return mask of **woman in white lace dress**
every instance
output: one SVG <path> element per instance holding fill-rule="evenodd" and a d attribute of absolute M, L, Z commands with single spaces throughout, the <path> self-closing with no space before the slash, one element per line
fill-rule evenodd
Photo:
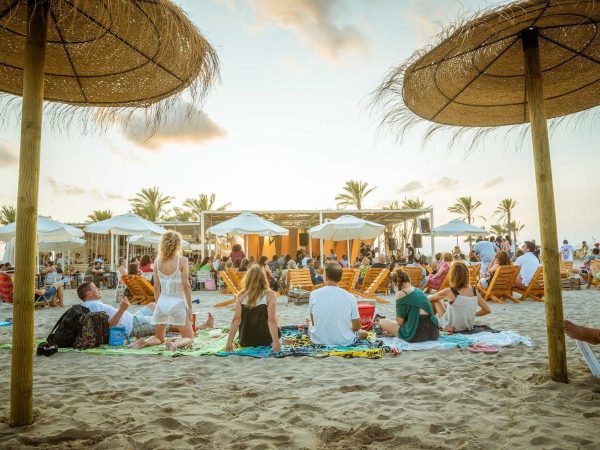
<path fill-rule="evenodd" d="M 194 337 L 192 326 L 192 316 L 191 289 L 188 274 L 188 264 L 187 259 L 180 256 L 182 237 L 178 232 L 168 231 L 162 236 L 159 248 L 159 255 L 154 264 L 154 289 L 157 302 L 154 313 L 155 329 L 155 335 L 144 340 L 140 339 L 133 344 L 132 348 L 140 348 L 149 346 L 164 344 L 168 324 L 177 326 L 182 337 L 173 342 L 167 342 L 166 345 L 169 350 L 174 351 L 191 343 Z"/>

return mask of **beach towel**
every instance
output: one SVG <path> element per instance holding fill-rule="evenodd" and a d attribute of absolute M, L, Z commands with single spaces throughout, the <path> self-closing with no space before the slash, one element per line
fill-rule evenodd
<path fill-rule="evenodd" d="M 529 337 L 520 335 L 512 331 L 502 331 L 497 333 L 489 332 L 481 332 L 468 335 L 462 334 L 453 334 L 441 333 L 438 340 L 418 343 L 410 343 L 402 340 L 396 337 L 386 337 L 380 338 L 384 345 L 402 351 L 430 350 L 437 349 L 465 348 L 471 345 L 480 344 L 494 345 L 498 347 L 502 347 L 515 346 L 521 344 L 529 347 L 534 345 L 532 340 Z"/>
<path fill-rule="evenodd" d="M 0 327 L 12 326 L 12 321 L 10 320 L 5 320 L 1 321 L 0 319 Z"/>
<path fill-rule="evenodd" d="M 584 359 L 591 371 L 594 376 L 600 378 L 600 363 L 591 347 L 588 343 L 576 340 L 576 344 L 578 348 Z"/>

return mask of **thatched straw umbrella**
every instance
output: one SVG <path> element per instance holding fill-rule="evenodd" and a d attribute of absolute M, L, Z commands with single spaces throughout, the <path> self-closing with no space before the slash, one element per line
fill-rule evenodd
<path fill-rule="evenodd" d="M 85 111 L 85 115 L 96 123 L 131 114 L 134 108 L 144 108 L 149 125 L 159 125 L 162 115 L 173 102 L 172 96 L 188 88 L 192 101 L 200 99 L 218 75 L 218 62 L 213 49 L 179 8 L 167 0 L 112 0 L 107 2 L 75 0 L 0 0 L 0 91 L 23 97 L 17 216 L 13 339 L 10 424 L 16 427 L 32 423 L 33 296 L 35 267 L 35 244 L 40 162 L 40 147 L 43 101 L 56 102 L 50 109 L 59 125 Z M 83 111 L 77 106 L 94 107 Z"/>
<path fill-rule="evenodd" d="M 592 0 L 525 0 L 487 10 L 442 32 L 430 47 L 416 52 L 407 62 L 390 72 L 376 93 L 375 102 L 383 111 L 383 123 L 401 134 L 423 118 L 434 123 L 427 134 L 454 127 L 455 136 L 461 136 L 470 127 L 476 127 L 474 137 L 478 137 L 497 126 L 529 123 L 531 128 L 537 190 L 545 289 L 550 376 L 556 381 L 567 382 L 567 374 L 557 232 L 547 125 L 547 118 L 558 118 L 600 105 L 600 2 Z"/>

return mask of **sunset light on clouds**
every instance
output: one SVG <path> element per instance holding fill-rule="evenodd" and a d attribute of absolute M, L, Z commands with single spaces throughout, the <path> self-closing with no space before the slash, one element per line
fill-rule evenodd
<path fill-rule="evenodd" d="M 372 93 L 387 71 L 426 43 L 443 25 L 467 11 L 490 5 L 487 1 L 415 0 L 320 1 L 316 0 L 223 0 L 207 1 L 183 0 L 178 2 L 215 48 L 221 61 L 221 80 L 199 109 L 182 99 L 159 131 L 147 131 L 140 115 L 114 124 L 105 131 L 85 134 L 81 128 L 59 133 L 47 123 L 43 130 L 39 213 L 70 222 L 82 222 L 93 209 L 111 209 L 115 214 L 130 210 L 129 201 L 141 188 L 156 186 L 164 193 L 176 197 L 172 206 L 181 206 L 185 198 L 215 192 L 218 204 L 232 202 L 231 210 L 336 208 L 334 199 L 347 179 L 363 180 L 378 188 L 365 200 L 365 208 L 380 208 L 395 200 L 418 197 L 434 207 L 436 225 L 455 218 L 446 210 L 459 196 L 470 195 L 484 204 L 478 212 L 488 219 L 476 223 L 482 226 L 497 223 L 492 213 L 500 200 L 509 196 L 519 202 L 515 212 L 517 220 L 527 225 L 521 236 L 539 238 L 534 173 L 529 140 L 504 136 L 505 130 L 491 136 L 474 153 L 459 147 L 448 149 L 449 138 L 439 137 L 423 146 L 423 131 L 413 131 L 401 142 L 378 128 L 379 117 L 368 108 Z M 551 136 L 559 235 L 575 242 L 600 237 L 592 224 L 600 222 L 600 211 L 587 205 L 600 189 L 600 181 L 593 171 L 600 161 L 597 150 L 600 137 L 599 127 L 584 123 L 582 127 L 558 127 Z M 9 118 L 0 135 L 1 204 L 16 204 L 19 132 L 20 124 L 16 118 Z"/>

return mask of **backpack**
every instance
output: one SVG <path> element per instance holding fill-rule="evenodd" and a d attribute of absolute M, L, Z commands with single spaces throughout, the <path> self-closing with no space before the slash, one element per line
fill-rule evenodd
<path fill-rule="evenodd" d="M 81 328 L 80 332 L 73 345 L 73 349 L 83 349 L 96 348 L 103 344 L 107 344 L 109 340 L 109 326 L 108 322 L 109 318 L 108 314 L 103 311 L 97 312 L 87 313 L 80 318 Z"/>
<path fill-rule="evenodd" d="M 81 305 L 76 305 L 69 308 L 59 319 L 48 336 L 46 341 L 51 345 L 55 345 L 61 348 L 67 348 L 72 347 L 81 330 L 80 320 L 83 315 L 89 313 L 89 309 Z"/>

